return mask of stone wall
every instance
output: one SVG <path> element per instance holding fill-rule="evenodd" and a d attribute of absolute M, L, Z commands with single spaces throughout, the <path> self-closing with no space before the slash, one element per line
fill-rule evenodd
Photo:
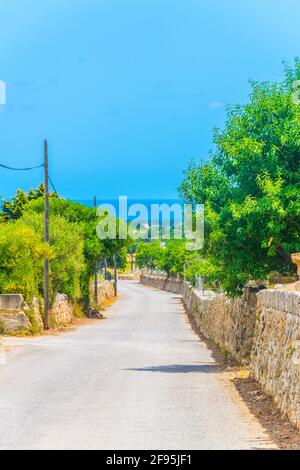
<path fill-rule="evenodd" d="M 90 287 L 90 305 L 94 308 L 100 309 L 100 310 L 104 307 L 106 303 L 114 298 L 115 298 L 114 281 L 105 280 L 103 281 L 98 281 L 98 298 L 97 302 L 95 302 L 94 295 L 94 284 L 92 283 Z"/>
<path fill-rule="evenodd" d="M 32 332 L 33 329 L 35 334 L 41 332 L 43 328 L 43 300 L 35 297 L 29 305 L 25 303 L 22 295 L 18 294 L 6 294 L 0 296 L 0 333 L 7 333 L 25 330 Z M 49 321 L 50 327 L 57 327 L 64 326 L 70 323 L 74 316 L 72 304 L 68 300 L 68 295 L 57 293 L 55 297 L 49 313 Z M 115 297 L 113 281 L 101 281 L 98 285 L 98 306 L 100 310 L 105 302 Z"/>
<path fill-rule="evenodd" d="M 11 314 L 0 312 L 0 329 L 3 333 L 14 332 L 28 329 L 30 325 L 30 323 L 29 319 L 26 314 L 22 312 L 18 312 L 14 314 L 10 313 Z"/>
<path fill-rule="evenodd" d="M 111 281 L 106 280 L 98 283 L 98 297 L 101 304 L 107 300 L 110 300 L 115 297 L 114 283 Z"/>
<path fill-rule="evenodd" d="M 23 330 L 27 330 L 30 324 L 29 320 L 24 310 L 26 306 L 22 295 L 16 294 L 4 294 L 0 296 L 0 327 L 3 332 L 14 332 Z"/>
<path fill-rule="evenodd" d="M 180 280 L 175 278 L 148 274 L 141 274 L 140 278 L 140 282 L 141 284 L 160 289 L 170 292 L 173 292 L 178 294 L 182 294 L 183 292 L 183 282 Z"/>
<path fill-rule="evenodd" d="M 25 304 L 23 296 L 19 294 L 4 294 L 0 295 L 0 310 L 3 311 L 11 311 L 13 312 L 22 310 Z"/>
<path fill-rule="evenodd" d="M 68 301 L 68 297 L 64 294 L 57 293 L 56 295 L 50 311 L 49 320 L 50 326 L 61 326 L 69 324 L 72 320 L 74 318 L 72 305 Z"/>
<path fill-rule="evenodd" d="M 280 408 L 296 426 L 300 427 L 300 291 L 285 291 L 274 289 L 268 289 L 258 293 L 258 300 L 257 319 L 250 366 L 251 373 L 254 377 L 274 399 Z"/>
<path fill-rule="evenodd" d="M 141 271 L 136 271 L 136 272 L 130 273 L 119 273 L 118 278 L 121 280 L 140 280 Z"/>
<path fill-rule="evenodd" d="M 238 362 L 249 363 L 255 327 L 256 311 L 256 289 L 252 288 L 245 288 L 243 295 L 237 298 L 233 299 L 228 298 L 225 294 L 217 294 L 211 291 L 200 291 L 191 287 L 188 283 L 184 283 L 183 292 L 183 301 L 187 309 L 194 319 L 201 332 L 223 350 L 231 354 Z"/>
<path fill-rule="evenodd" d="M 33 321 L 37 327 L 36 332 L 43 327 L 42 317 L 43 303 L 36 298 L 33 299 L 30 305 L 25 303 L 22 295 L 18 294 L 7 294 L 5 295 L 0 295 L 0 325 L 2 332 L 6 333 L 26 330 L 30 330 Z M 70 323 L 73 317 L 73 309 L 66 295 L 62 294 L 56 294 L 49 316 L 50 324 L 52 327 L 57 326 L 62 326 Z"/>
<path fill-rule="evenodd" d="M 50 327 L 57 327 L 64 326 L 70 323 L 74 317 L 72 304 L 68 300 L 68 296 L 64 294 L 57 293 L 52 304 L 49 314 L 49 323 Z M 39 299 L 36 297 L 34 297 L 30 305 L 25 305 L 24 311 L 27 315 L 32 323 L 33 320 L 39 330 L 43 330 L 43 314 L 44 304 L 43 299 Z"/>

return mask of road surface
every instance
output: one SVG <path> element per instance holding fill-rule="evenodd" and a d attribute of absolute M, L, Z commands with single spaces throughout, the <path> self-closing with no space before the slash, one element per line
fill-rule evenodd
<path fill-rule="evenodd" d="M 11 351 L 6 354 L 6 364 L 0 365 L 0 449 L 216 449 L 265 448 L 274 447 L 259 424 L 249 413 L 229 384 L 220 378 L 218 367 L 204 343 L 194 334 L 183 311 L 178 296 L 142 286 L 133 281 L 121 281 L 120 286 L 120 298 L 107 312 L 107 319 L 82 326 L 70 333 L 29 339 L 9 339 L 13 346 Z"/>

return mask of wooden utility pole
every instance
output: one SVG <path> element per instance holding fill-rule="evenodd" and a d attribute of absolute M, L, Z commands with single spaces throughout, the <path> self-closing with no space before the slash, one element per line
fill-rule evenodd
<path fill-rule="evenodd" d="M 134 269 L 134 253 L 133 251 L 130 253 L 131 257 L 131 273 L 133 273 Z"/>
<path fill-rule="evenodd" d="M 47 140 L 44 140 L 44 192 L 45 190 L 44 199 L 44 239 L 45 243 L 49 243 L 49 194 L 48 171 L 48 145 Z M 45 330 L 49 329 L 49 261 L 45 257 L 44 264 L 44 315 L 43 322 Z"/>
<path fill-rule="evenodd" d="M 107 280 L 107 261 L 105 257 L 104 260 L 104 279 Z"/>
<path fill-rule="evenodd" d="M 96 263 L 94 277 L 94 300 L 97 305 L 98 302 L 98 275 L 97 271 L 98 267 L 97 264 L 97 260 Z M 95 195 L 94 197 L 94 208 L 97 214 L 97 199 Z"/>
<path fill-rule="evenodd" d="M 117 296 L 117 292 L 118 292 L 117 288 L 118 276 L 118 271 L 116 259 L 116 255 L 114 253 L 113 257 L 114 267 L 114 284 L 115 296 Z"/>

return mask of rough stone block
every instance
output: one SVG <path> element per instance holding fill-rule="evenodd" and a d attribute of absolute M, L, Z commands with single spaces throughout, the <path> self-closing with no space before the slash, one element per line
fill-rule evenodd
<path fill-rule="evenodd" d="M 5 313 L 0 313 L 0 322 L 3 323 L 4 328 L 5 332 L 24 330 L 28 329 L 30 325 L 29 319 L 28 318 L 24 313 L 20 312 L 20 313 L 13 314 Z"/>
<path fill-rule="evenodd" d="M 22 310 L 24 306 L 24 300 L 22 295 L 18 294 L 4 294 L 0 295 L 0 312 L 1 310 L 8 311 L 17 311 L 15 312 L 22 311 Z"/>

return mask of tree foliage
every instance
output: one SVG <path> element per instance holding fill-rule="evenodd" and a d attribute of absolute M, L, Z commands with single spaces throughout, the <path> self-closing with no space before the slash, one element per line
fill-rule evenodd
<path fill-rule="evenodd" d="M 108 266 L 113 266 L 113 256 L 115 254 L 119 268 L 126 264 L 126 246 L 127 240 L 100 240 L 97 235 L 96 230 L 99 219 L 94 209 L 79 203 L 59 198 L 57 194 L 52 194 L 50 198 L 50 243 L 48 247 L 43 241 L 44 225 L 43 217 L 44 207 L 44 187 L 42 183 L 37 189 L 33 189 L 26 193 L 20 189 L 11 201 L 3 201 L 0 216 L 0 268 L 0 292 L 16 292 L 23 293 L 28 300 L 34 295 L 43 294 L 43 260 L 45 255 L 51 259 L 50 266 L 50 283 L 52 299 L 57 292 L 66 293 L 73 302 L 83 298 L 87 303 L 89 298 L 89 288 L 92 275 L 96 272 L 101 261 L 106 257 Z"/>
<path fill-rule="evenodd" d="M 107 266 L 113 269 L 114 265 L 113 257 L 115 254 L 118 268 L 122 269 L 126 264 L 126 256 L 127 252 L 126 248 L 129 242 L 127 239 L 123 240 L 118 238 L 118 230 L 116 239 L 109 238 L 102 240 L 97 236 L 97 226 L 102 217 L 96 214 L 95 209 L 70 200 L 52 198 L 50 201 L 50 213 L 64 218 L 70 225 L 77 224 L 81 225 L 83 246 L 84 266 L 80 274 L 81 289 L 83 298 L 88 302 L 90 280 L 100 264 L 106 259 Z M 25 208 L 25 212 L 42 213 L 44 209 L 43 203 L 43 199 L 37 199 L 30 202 Z M 114 223 L 118 229 L 120 221 L 114 219 Z M 109 216 L 113 219 L 113 214 Z"/>
<path fill-rule="evenodd" d="M 83 229 L 82 224 L 68 221 L 63 217 L 59 215 L 50 215 L 50 239 L 49 248 L 52 254 L 50 265 L 50 279 L 51 295 L 52 299 L 57 292 L 66 293 L 71 301 L 75 301 L 79 299 L 81 295 L 80 275 L 85 268 Z M 19 224 L 23 224 L 33 231 L 39 238 L 41 244 L 43 240 L 44 228 L 44 223 L 43 214 L 31 212 L 26 212 L 18 222 Z M 40 292 L 42 292 L 42 285 L 43 275 L 39 279 Z"/>
<path fill-rule="evenodd" d="M 28 206 L 31 201 L 39 199 L 40 201 L 44 196 L 45 189 L 44 187 L 44 183 L 41 183 L 38 188 L 30 189 L 28 193 L 20 189 L 17 190 L 17 194 L 13 197 L 12 197 L 11 201 L 3 199 L 0 206 L 0 222 L 12 221 L 20 218 Z M 57 198 L 56 193 L 50 193 L 49 196 L 52 199 Z"/>
<path fill-rule="evenodd" d="M 300 78 L 300 62 L 296 59 L 294 67 L 286 67 L 285 81 L 278 83 L 252 83 L 250 102 L 244 106 L 233 106 L 227 110 L 227 118 L 224 130 L 216 130 L 214 136 L 215 148 L 209 161 L 197 165 L 192 162 L 186 171 L 180 189 L 180 195 L 185 201 L 195 203 L 205 203 L 205 242 L 202 254 L 210 266 L 214 266 L 226 291 L 231 294 L 237 294 L 249 279 L 264 279 L 270 271 L 276 270 L 284 274 L 295 271 L 290 258 L 290 253 L 300 250 L 300 106 L 292 101 L 292 81 Z M 212 275 L 209 269 L 206 276 Z"/>
<path fill-rule="evenodd" d="M 137 245 L 136 252 L 136 263 L 139 268 L 146 268 L 152 270 L 158 269 L 160 259 L 162 255 L 162 249 L 161 245 L 159 241 L 154 241 L 150 242 L 141 242 Z"/>
<path fill-rule="evenodd" d="M 38 295 L 43 277 L 43 264 L 44 256 L 51 260 L 54 255 L 53 250 L 45 245 L 37 232 L 22 221 L 20 220 L 14 223 L 10 222 L 5 224 L 0 224 L 0 293 L 22 293 L 26 299 L 31 300 L 33 296 Z"/>

